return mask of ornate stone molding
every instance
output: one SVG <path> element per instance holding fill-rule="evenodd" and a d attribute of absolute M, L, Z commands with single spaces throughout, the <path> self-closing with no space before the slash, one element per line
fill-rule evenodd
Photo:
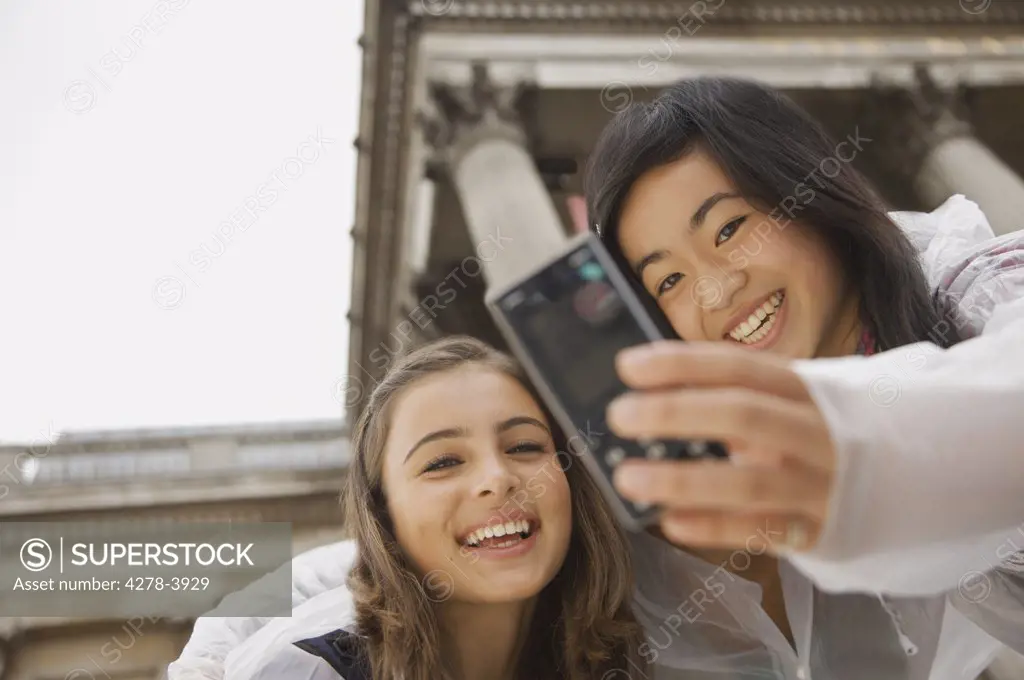
<path fill-rule="evenodd" d="M 707 14 L 714 7 L 714 22 L 726 24 L 839 24 L 987 24 L 1004 25 L 1008 22 L 1024 22 L 1024 8 L 1015 3 L 994 3 L 989 0 L 912 2 L 897 2 L 881 0 L 846 1 L 840 6 L 814 2 L 772 2 L 767 0 L 741 3 L 729 0 L 706 0 Z M 535 25 L 572 23 L 579 27 L 665 24 L 693 11 L 693 0 L 662 2 L 647 0 L 630 0 L 619 2 L 592 0 L 533 2 L 486 0 L 407 0 L 410 14 L 431 22 L 471 23 L 475 25 L 508 23 L 528 21 Z"/>
<path fill-rule="evenodd" d="M 424 77 L 464 87 L 472 82 L 471 62 L 486 59 L 490 80 L 504 87 L 527 81 L 539 89 L 578 89 L 614 92 L 616 99 L 664 87 L 680 79 L 710 74 L 757 79 L 784 89 L 819 88 L 855 89 L 869 87 L 875 79 L 910 88 L 915 84 L 914 68 L 921 63 L 928 63 L 937 82 L 963 81 L 975 86 L 1023 84 L 1024 35 L 931 37 L 917 33 L 882 36 L 875 30 L 839 31 L 823 27 L 793 35 L 732 35 L 709 26 L 697 35 L 673 22 L 643 33 L 620 31 L 610 34 L 552 26 L 546 34 L 512 27 L 498 35 L 480 31 L 426 31 L 419 42 Z"/>

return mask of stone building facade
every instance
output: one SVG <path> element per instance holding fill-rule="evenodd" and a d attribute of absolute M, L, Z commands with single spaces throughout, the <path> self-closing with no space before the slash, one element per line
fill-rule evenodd
<path fill-rule="evenodd" d="M 337 421 L 126 431 L 67 433 L 26 446 L 0 446 L 0 528 L 11 522 L 83 522 L 99 531 L 123 525 L 166 527 L 188 522 L 246 523 L 291 522 L 294 554 L 342 538 L 338 498 L 349 457 L 348 432 L 339 417 Z M 144 615 L 127 618 L 37 616 L 3 617 L 5 593 L 0 593 L 0 680 L 154 680 L 163 677 L 167 664 L 178 657 L 191 631 L 194 618 L 160 618 Z M 13 550 L 0 554 L 0 573 L 11 574 L 19 557 Z M 211 587 L 208 605 L 211 610 L 224 594 Z"/>
<path fill-rule="evenodd" d="M 999 233 L 1019 228 L 1024 204 L 1024 134 L 1017 120 L 1024 103 L 1024 4 L 994 0 L 860 0 L 801 2 L 782 0 L 616 1 L 372 0 L 367 3 L 361 125 L 356 144 L 359 154 L 351 322 L 350 367 L 346 395 L 350 414 L 358 411 L 374 382 L 396 354 L 425 339 L 452 333 L 468 333 L 504 345 L 483 307 L 483 290 L 568 238 L 580 221 L 581 169 L 600 130 L 627 102 L 652 98 L 661 87 L 687 75 L 716 74 L 756 78 L 783 89 L 825 124 L 834 137 L 868 139 L 852 162 L 876 182 L 894 209 L 931 209 L 956 192 L 979 203 Z"/>

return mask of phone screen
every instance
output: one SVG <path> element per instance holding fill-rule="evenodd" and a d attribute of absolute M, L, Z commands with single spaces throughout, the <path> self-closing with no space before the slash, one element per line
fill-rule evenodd
<path fill-rule="evenodd" d="M 520 332 L 533 360 L 545 375 L 556 376 L 558 389 L 567 393 L 558 395 L 570 417 L 577 423 L 597 417 L 603 421 L 603 410 L 608 402 L 627 389 L 615 372 L 615 355 L 624 347 L 643 343 L 648 341 L 614 287 L 609 283 L 606 270 L 585 246 L 543 271 L 517 291 L 514 305 L 504 304 L 506 312 Z"/>

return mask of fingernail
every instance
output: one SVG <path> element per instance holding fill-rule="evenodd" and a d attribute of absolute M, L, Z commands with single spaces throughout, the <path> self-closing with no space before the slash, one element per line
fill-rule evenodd
<path fill-rule="evenodd" d="M 619 362 L 620 367 L 630 368 L 640 362 L 644 361 L 652 352 L 652 346 L 647 344 L 633 346 L 620 351 L 617 358 Z"/>
<path fill-rule="evenodd" d="M 626 465 L 618 468 L 615 473 L 615 484 L 621 493 L 631 495 L 641 492 L 645 485 L 646 479 L 646 473 L 638 467 Z"/>
<path fill-rule="evenodd" d="M 614 421 L 620 424 L 628 422 L 636 417 L 639 413 L 639 406 L 636 401 L 628 396 L 620 396 L 612 401 L 607 408 L 607 416 L 610 421 Z"/>
<path fill-rule="evenodd" d="M 662 531 L 671 539 L 684 542 L 694 540 L 700 535 L 699 528 L 697 524 L 684 519 L 679 519 L 674 518 L 666 519 L 662 524 Z"/>

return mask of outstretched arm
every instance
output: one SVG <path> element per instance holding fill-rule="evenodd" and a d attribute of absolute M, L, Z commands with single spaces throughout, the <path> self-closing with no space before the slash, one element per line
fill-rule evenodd
<path fill-rule="evenodd" d="M 793 557 L 793 562 L 824 588 L 835 590 L 874 589 L 906 594 L 939 592 L 956 588 L 970 573 L 1013 570 L 1007 558 L 1024 549 L 1024 367 L 1024 232 L 989 241 L 964 257 L 945 283 L 954 292 L 969 330 L 980 330 L 981 334 L 946 351 L 924 342 L 874 356 L 799 362 L 793 367 L 802 377 L 829 424 L 837 449 L 840 469 L 825 531 L 814 551 Z"/>

